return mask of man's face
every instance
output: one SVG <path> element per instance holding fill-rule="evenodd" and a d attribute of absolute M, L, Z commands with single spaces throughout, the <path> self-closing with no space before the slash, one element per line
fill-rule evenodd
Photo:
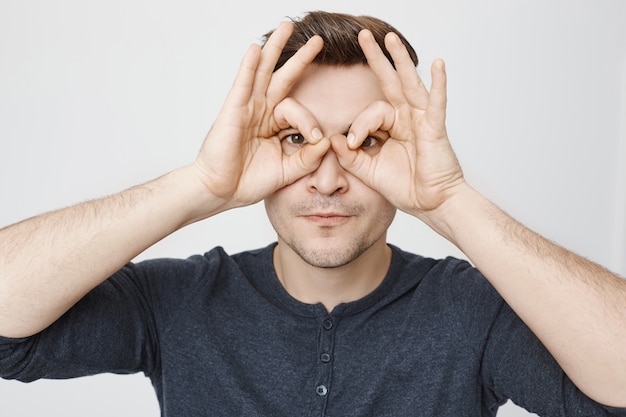
<path fill-rule="evenodd" d="M 385 240 L 386 232 L 394 217 L 396 210 L 386 199 L 341 167 L 332 148 L 327 153 L 316 171 L 277 191 L 264 201 L 269 219 L 277 233 L 280 250 L 292 250 L 306 262 L 317 267 L 336 267 L 344 265 L 357 258 L 376 243 Z M 375 100 L 385 100 L 374 73 L 365 65 L 335 67 L 314 65 L 310 67 L 289 95 L 312 113 L 326 137 L 337 134 L 344 135 L 343 140 L 356 116 Z M 301 137 L 288 130 L 281 133 L 285 153 L 297 145 Z M 367 151 L 376 153 L 376 145 Z"/>

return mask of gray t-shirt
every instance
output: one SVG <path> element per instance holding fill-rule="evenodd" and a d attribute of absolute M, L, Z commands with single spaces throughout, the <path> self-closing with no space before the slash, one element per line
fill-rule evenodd
<path fill-rule="evenodd" d="M 145 372 L 155 388 L 164 417 L 223 416 L 324 416 L 427 417 L 495 416 L 499 406 L 509 399 L 541 416 L 581 416 L 626 415 L 626 411 L 600 406 L 580 393 L 540 343 L 477 270 L 466 262 L 451 258 L 435 260 L 404 252 L 394 246 L 390 270 L 381 285 L 363 299 L 339 305 L 329 314 L 322 305 L 307 305 L 292 298 L 282 287 L 272 265 L 273 244 L 265 248 L 229 256 L 220 248 L 186 259 L 156 259 L 128 265 L 90 293 L 48 329 L 33 337 L 20 339 L 0 338 L 0 377 L 30 381 L 41 378 L 67 378 L 106 372 L 123 373 Z"/>

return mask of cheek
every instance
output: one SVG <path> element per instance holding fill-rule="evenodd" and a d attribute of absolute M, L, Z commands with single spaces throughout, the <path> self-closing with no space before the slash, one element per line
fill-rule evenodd
<path fill-rule="evenodd" d="M 264 204 L 267 216 L 272 224 L 274 223 L 274 218 L 277 217 L 276 214 L 278 210 L 277 198 L 273 196 L 269 197 L 264 200 Z"/>
<path fill-rule="evenodd" d="M 264 199 L 264 204 L 267 212 L 280 213 L 289 214 L 290 207 L 295 203 L 303 198 L 304 198 L 303 193 L 306 188 L 306 177 L 302 177 L 293 183 L 282 188 L 276 191 Z"/>
<path fill-rule="evenodd" d="M 379 226 L 381 228 L 387 229 L 391 224 L 396 215 L 397 209 L 391 204 L 387 200 L 380 197 L 377 201 L 372 203 L 371 207 L 375 208 L 374 209 L 372 214 L 376 220 L 376 222 Z"/>
<path fill-rule="evenodd" d="M 385 229 L 386 229 L 390 226 L 392 222 L 395 217 L 397 210 L 395 207 L 388 203 L 386 205 L 382 207 L 380 212 L 381 222 L 382 222 Z"/>
<path fill-rule="evenodd" d="M 280 228 L 280 224 L 285 223 L 289 216 L 289 202 L 288 193 L 284 193 L 284 189 L 276 192 L 264 200 L 264 203 L 267 216 L 274 229 Z"/>

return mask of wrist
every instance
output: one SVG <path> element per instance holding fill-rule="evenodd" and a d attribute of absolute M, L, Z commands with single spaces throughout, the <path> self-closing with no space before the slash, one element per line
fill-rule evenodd
<path fill-rule="evenodd" d="M 485 216 L 489 216 L 489 212 L 498 209 L 465 181 L 463 181 L 454 188 L 442 203 L 435 208 L 431 210 L 421 212 L 416 216 L 419 218 L 436 232 L 458 247 L 463 251 L 464 241 L 470 236 L 474 234 L 473 230 L 475 226 L 479 225 Z"/>
<path fill-rule="evenodd" d="M 180 227 L 182 227 L 207 218 L 233 207 L 229 206 L 230 200 L 214 195 L 205 185 L 202 174 L 194 164 L 191 164 L 174 170 L 157 180 L 155 188 L 162 188 L 165 194 L 167 200 L 166 205 L 174 204 L 177 206 L 170 208 L 180 213 Z"/>

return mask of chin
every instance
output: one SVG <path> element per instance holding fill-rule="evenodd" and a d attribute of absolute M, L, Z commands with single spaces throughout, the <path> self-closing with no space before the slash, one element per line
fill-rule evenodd
<path fill-rule="evenodd" d="M 286 243 L 303 261 L 312 266 L 319 268 L 336 268 L 344 266 L 354 261 L 370 248 L 374 242 L 346 242 L 340 245 L 325 245 L 321 247 L 313 247 L 299 244 L 296 242 L 292 244 Z"/>

